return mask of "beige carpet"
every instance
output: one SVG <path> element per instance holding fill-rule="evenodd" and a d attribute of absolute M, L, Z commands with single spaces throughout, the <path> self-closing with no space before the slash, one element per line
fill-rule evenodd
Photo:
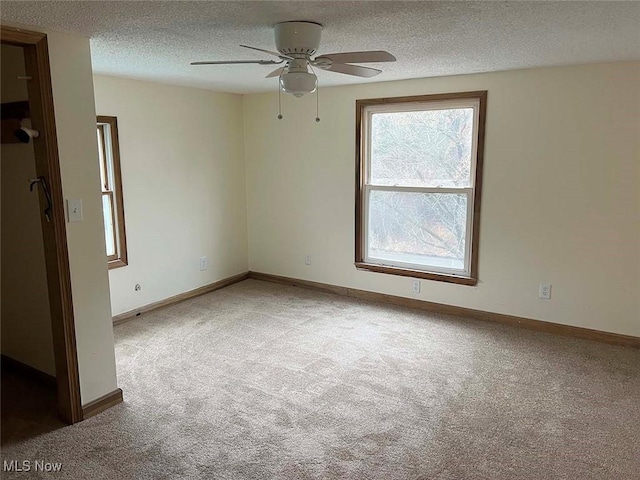
<path fill-rule="evenodd" d="M 252 280 L 247 281 L 152 313 L 115 328 L 119 384 L 124 391 L 125 403 L 83 423 L 3 445 L 2 458 L 63 462 L 63 471 L 54 478 L 129 479 L 187 478 L 218 479 L 581 479 L 640 479 L 640 351 L 443 316 Z M 5 475 L 5 478 L 25 478 L 25 474 Z"/>

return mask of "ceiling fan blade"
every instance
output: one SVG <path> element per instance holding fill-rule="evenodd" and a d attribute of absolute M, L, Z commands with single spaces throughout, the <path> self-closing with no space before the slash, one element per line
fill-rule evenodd
<path fill-rule="evenodd" d="M 339 73 L 368 78 L 382 73 L 381 70 L 368 67 L 347 64 L 333 63 L 328 67 L 323 69 Z"/>
<path fill-rule="evenodd" d="M 265 78 L 279 77 L 286 69 L 286 67 L 281 67 L 277 69 L 268 74 Z"/>
<path fill-rule="evenodd" d="M 240 64 L 249 64 L 270 65 L 275 65 L 283 63 L 283 60 L 279 61 L 269 60 L 255 60 L 247 61 L 243 60 L 241 61 L 205 61 L 191 62 L 190 65 L 217 65 Z"/>
<path fill-rule="evenodd" d="M 324 54 L 315 58 L 327 58 L 336 63 L 362 63 L 385 62 L 393 62 L 397 60 L 393 55 L 385 51 L 364 51 L 360 52 L 350 52 L 340 53 Z"/>
<path fill-rule="evenodd" d="M 289 60 L 294 60 L 294 58 L 284 55 L 280 54 L 280 53 L 259 48 L 245 45 L 240 45 L 241 47 L 250 49 L 258 51 L 279 57 L 279 58 Z"/>

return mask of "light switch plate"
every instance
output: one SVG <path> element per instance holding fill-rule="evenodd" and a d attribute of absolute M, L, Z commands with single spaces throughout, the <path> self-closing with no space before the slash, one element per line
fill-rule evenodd
<path fill-rule="evenodd" d="M 69 223 L 78 222 L 82 222 L 83 218 L 82 199 L 67 199 L 67 207 L 68 221 Z"/>

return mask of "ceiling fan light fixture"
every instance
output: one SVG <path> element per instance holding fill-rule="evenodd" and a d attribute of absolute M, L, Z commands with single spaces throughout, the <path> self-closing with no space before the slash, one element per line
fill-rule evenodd
<path fill-rule="evenodd" d="M 284 92 L 299 98 L 308 93 L 311 93 L 315 91 L 317 87 L 317 78 L 315 74 L 306 72 L 288 72 L 290 73 L 285 73 L 280 76 L 280 84 Z"/>
<path fill-rule="evenodd" d="M 279 77 L 279 95 L 283 92 L 297 97 L 301 97 L 309 93 L 318 92 L 318 80 L 312 67 L 317 67 L 324 70 L 342 74 L 365 78 L 370 78 L 383 72 L 379 69 L 357 65 L 357 63 L 392 62 L 397 59 L 388 52 L 379 50 L 373 51 L 345 52 L 319 55 L 312 59 L 319 47 L 323 28 L 321 24 L 308 21 L 291 21 L 278 23 L 274 26 L 275 40 L 277 52 L 247 45 L 240 46 L 276 57 L 280 60 L 250 60 L 206 61 L 192 62 L 192 65 L 258 64 L 263 65 L 286 64 L 268 74 L 266 78 Z"/>

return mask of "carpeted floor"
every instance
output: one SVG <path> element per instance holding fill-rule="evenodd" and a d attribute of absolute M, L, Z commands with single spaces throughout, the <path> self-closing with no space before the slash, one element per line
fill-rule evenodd
<path fill-rule="evenodd" d="M 63 463 L 63 471 L 54 478 L 127 479 L 189 478 L 216 479 L 546 479 L 640 479 L 640 350 L 611 346 L 374 303 L 297 288 L 250 280 L 143 316 L 115 328 L 119 385 L 124 391 L 125 403 L 82 423 L 3 445 L 2 459 L 37 459 Z M 25 474 L 5 474 L 5 478 L 25 478 Z"/>

